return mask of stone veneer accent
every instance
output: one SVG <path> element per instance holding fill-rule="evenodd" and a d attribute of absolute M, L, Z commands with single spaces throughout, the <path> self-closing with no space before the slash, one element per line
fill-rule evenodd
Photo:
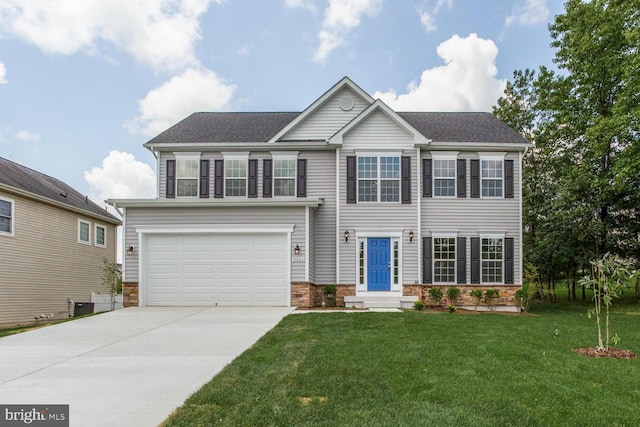
<path fill-rule="evenodd" d="M 138 282 L 123 282 L 123 306 L 126 307 L 139 306 Z"/>
<path fill-rule="evenodd" d="M 516 306 L 515 295 L 516 291 L 520 289 L 521 285 L 496 285 L 492 286 L 476 285 L 457 285 L 403 285 L 403 294 L 417 296 L 426 306 L 431 306 L 435 305 L 429 296 L 429 289 L 433 287 L 438 287 L 442 289 L 443 293 L 443 298 L 440 303 L 440 306 L 447 306 L 449 303 L 446 296 L 446 288 L 456 286 L 462 292 L 456 303 L 457 306 L 474 306 L 476 303 L 474 298 L 468 294 L 474 289 L 482 289 L 483 292 L 489 289 L 495 289 L 499 291 L 499 297 L 495 305 L 498 306 Z M 485 305 L 483 300 L 479 305 Z"/>
<path fill-rule="evenodd" d="M 324 299 L 324 285 L 318 285 L 308 282 L 291 282 L 291 306 L 306 308 L 320 307 Z M 356 289 L 356 285 L 337 285 L 336 307 L 345 307 L 344 298 L 346 296 L 351 296 L 355 295 Z"/>

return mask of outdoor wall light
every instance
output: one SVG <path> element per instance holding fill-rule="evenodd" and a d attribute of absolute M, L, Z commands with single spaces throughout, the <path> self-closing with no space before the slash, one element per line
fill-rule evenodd
<path fill-rule="evenodd" d="M 135 248 L 132 246 L 128 246 L 128 249 L 127 247 L 126 252 L 127 256 L 133 256 Z"/>
<path fill-rule="evenodd" d="M 345 230 L 344 235 L 345 242 L 348 242 L 349 240 L 349 231 L 347 230 Z"/>
<path fill-rule="evenodd" d="M 300 253 L 300 248 L 298 244 L 296 244 L 296 246 L 294 248 L 294 253 L 295 255 L 299 255 Z"/>
<path fill-rule="evenodd" d="M 409 233 L 409 242 L 412 242 L 414 237 L 414 233 L 415 232 L 411 231 Z"/>

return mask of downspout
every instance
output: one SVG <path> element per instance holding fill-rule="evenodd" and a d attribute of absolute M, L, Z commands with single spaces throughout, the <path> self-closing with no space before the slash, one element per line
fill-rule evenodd
<path fill-rule="evenodd" d="M 334 236 L 336 244 L 336 264 L 335 262 L 336 270 L 336 284 L 340 284 L 340 240 L 338 237 L 340 234 L 340 209 L 339 209 L 341 197 L 340 196 L 340 160 L 340 150 L 339 146 L 336 150 L 336 198 L 335 202 L 336 206 L 336 231 Z"/>
<path fill-rule="evenodd" d="M 421 172 L 421 151 L 420 147 L 417 147 L 417 151 L 416 184 L 416 194 L 417 208 L 418 222 L 417 220 L 418 228 L 417 234 L 418 252 L 417 250 L 418 276 L 414 283 L 420 283 L 423 276 L 422 273 L 423 266 L 421 261 L 422 259 L 422 236 L 421 209 L 421 205 L 422 201 L 420 192 L 420 188 L 421 180 L 420 182 Z"/>
<path fill-rule="evenodd" d="M 523 201 L 522 185 L 523 179 L 523 158 L 526 154 L 528 150 L 526 146 L 524 152 L 521 151 L 519 155 L 519 169 L 520 167 L 519 174 L 519 221 L 520 225 L 519 230 L 520 248 L 519 252 L 520 260 L 520 285 L 524 284 L 523 283 L 523 270 L 524 266 L 523 253 L 523 208 L 522 209 Z"/>

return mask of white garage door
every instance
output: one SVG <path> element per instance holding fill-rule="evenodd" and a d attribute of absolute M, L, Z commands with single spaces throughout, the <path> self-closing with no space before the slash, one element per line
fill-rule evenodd
<path fill-rule="evenodd" d="M 165 306 L 190 305 L 211 306 L 215 305 L 286 306 L 288 302 L 287 259 L 287 234 L 235 234 L 231 235 L 217 234 L 148 234 L 145 239 L 144 296 L 147 305 Z"/>

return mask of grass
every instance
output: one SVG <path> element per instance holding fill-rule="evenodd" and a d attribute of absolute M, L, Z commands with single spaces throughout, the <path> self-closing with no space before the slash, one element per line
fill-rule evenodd
<path fill-rule="evenodd" d="M 475 314 L 453 314 L 438 312 L 298 314 L 289 316 L 191 397 L 165 422 L 165 426 L 251 426 L 258 425 L 291 426 L 354 425 L 393 426 L 454 425 L 493 426 L 498 425 L 559 426 L 637 425 L 640 418 L 640 359 L 622 360 L 585 358 L 573 352 L 572 348 L 596 345 L 595 322 L 586 315 L 588 301 L 575 303 L 541 304 L 533 306 L 533 315 Z M 640 307 L 622 303 L 612 316 L 612 330 L 621 336 L 620 346 L 640 354 Z"/>

